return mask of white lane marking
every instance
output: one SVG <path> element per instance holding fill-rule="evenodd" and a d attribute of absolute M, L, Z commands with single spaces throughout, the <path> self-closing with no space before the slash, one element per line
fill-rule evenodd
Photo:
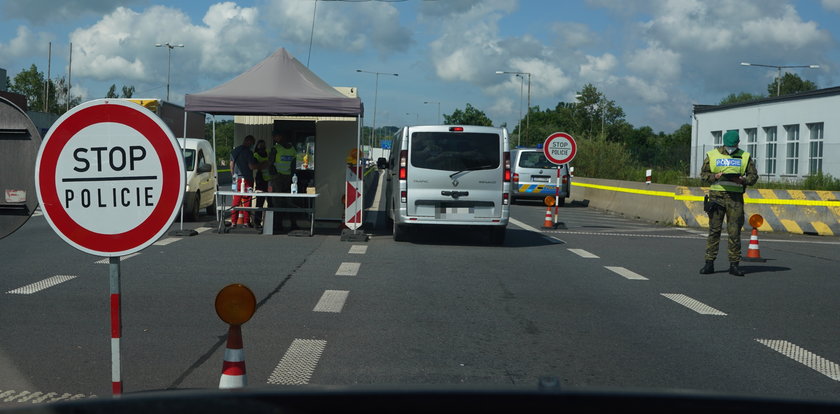
<path fill-rule="evenodd" d="M 158 241 L 152 244 L 159 246 L 165 246 L 167 245 L 175 242 L 181 240 L 181 238 L 172 237 L 168 237 L 168 238 Z"/>
<path fill-rule="evenodd" d="M 194 230 L 199 234 L 210 230 L 213 230 L 213 228 L 207 227 L 199 227 Z"/>
<path fill-rule="evenodd" d="M 832 362 L 785 340 L 756 339 L 756 341 L 824 375 L 835 381 L 840 381 L 840 365 Z"/>
<path fill-rule="evenodd" d="M 343 290 L 326 290 L 312 311 L 317 312 L 326 312 L 339 313 L 341 312 L 349 294 L 349 291 Z"/>
<path fill-rule="evenodd" d="M 719 310 L 687 296 L 683 294 L 667 293 L 661 293 L 661 295 L 700 314 L 707 315 L 726 316 L 727 314 Z"/>
<path fill-rule="evenodd" d="M 613 266 L 604 266 L 609 270 L 614 272 L 630 280 L 650 280 L 645 277 L 627 269 L 623 267 Z"/>
<path fill-rule="evenodd" d="M 39 211 L 41 210 L 37 210 L 33 212 L 32 216 L 35 217 L 43 216 L 43 212 Z"/>
<path fill-rule="evenodd" d="M 569 248 L 568 250 L 573 253 L 583 258 L 598 258 L 600 257 L 587 251 L 583 249 L 575 249 Z"/>
<path fill-rule="evenodd" d="M 546 230 L 547 233 L 582 235 L 611 236 L 633 237 L 648 238 L 658 238 L 681 239 L 702 239 L 706 236 L 686 236 L 664 235 L 657 235 L 633 233 L 624 233 L 602 232 L 589 232 L 577 231 L 555 230 Z"/>
<path fill-rule="evenodd" d="M 337 276 L 357 276 L 361 263 L 355 262 L 342 262 L 338 269 L 336 273 Z"/>
<path fill-rule="evenodd" d="M 134 257 L 141 254 L 140 252 L 134 252 L 136 253 L 132 253 L 125 256 L 121 256 L 121 261 L 124 260 Z M 95 262 L 95 264 L 109 264 L 110 262 L 110 258 L 105 258 Z"/>
<path fill-rule="evenodd" d="M 511 217 L 509 219 L 509 223 L 514 225 L 525 230 L 535 232 L 543 235 L 543 230 L 538 229 L 522 222 Z M 559 243 L 566 244 L 565 241 L 553 236 L 544 235 L 544 238 L 549 241 L 555 243 Z"/>
<path fill-rule="evenodd" d="M 0 401 L 7 402 L 16 402 L 20 403 L 24 402 L 37 403 L 50 403 L 65 400 L 77 400 L 83 398 L 95 398 L 95 395 L 76 394 L 64 393 L 60 395 L 55 392 L 47 392 L 49 393 L 38 392 L 7 390 L 6 391 L 0 390 Z"/>
<path fill-rule="evenodd" d="M 34 283 L 6 292 L 9 294 L 32 294 L 75 278 L 78 276 L 72 275 L 57 275 Z"/>
<path fill-rule="evenodd" d="M 287 385 L 304 385 L 308 383 L 315 368 L 325 348 L 326 344 L 326 340 L 304 339 L 295 339 L 271 374 L 267 382 L 270 384 Z"/>
<path fill-rule="evenodd" d="M 352 245 L 348 253 L 351 254 L 366 254 L 366 253 L 368 246 L 366 245 Z"/>

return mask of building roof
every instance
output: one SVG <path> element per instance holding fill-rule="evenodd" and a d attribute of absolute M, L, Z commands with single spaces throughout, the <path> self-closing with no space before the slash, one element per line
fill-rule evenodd
<path fill-rule="evenodd" d="M 840 95 L 840 87 L 825 88 L 774 97 L 764 98 L 746 102 L 742 102 L 722 105 L 711 105 L 697 104 L 693 105 L 693 111 L 695 114 L 719 111 L 745 107 L 758 106 L 763 104 L 793 101 L 824 97 L 836 96 Z"/>

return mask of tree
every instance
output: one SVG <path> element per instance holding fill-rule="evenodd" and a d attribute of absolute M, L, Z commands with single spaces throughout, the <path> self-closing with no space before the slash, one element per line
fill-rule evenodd
<path fill-rule="evenodd" d="M 488 118 L 484 112 L 475 108 L 468 102 L 464 110 L 457 109 L 450 115 L 443 114 L 444 122 L 445 124 L 454 125 L 465 125 L 488 126 L 492 126 L 493 122 Z"/>
<path fill-rule="evenodd" d="M 106 94 L 105 98 L 132 98 L 135 88 L 134 86 L 130 86 L 122 85 L 122 94 L 117 96 L 116 89 L 116 85 L 112 84 L 109 88 L 108 92 Z"/>
<path fill-rule="evenodd" d="M 615 101 L 609 99 L 592 84 L 586 84 L 577 95 L 577 104 L 574 110 L 574 117 L 577 129 L 579 133 L 587 133 L 589 137 L 600 134 L 614 141 L 619 138 L 617 134 L 619 127 L 624 120 L 625 114 L 623 110 L 620 106 L 616 105 Z"/>
<path fill-rule="evenodd" d="M 135 91 L 135 87 L 133 85 L 131 86 L 127 86 L 123 85 L 122 90 L 122 97 L 125 98 L 132 98 L 133 95 Z"/>
<path fill-rule="evenodd" d="M 813 82 L 801 79 L 798 75 L 794 73 L 786 72 L 781 79 L 781 88 L 780 95 L 794 94 L 796 93 L 813 90 L 817 89 L 817 85 Z M 777 85 L 779 79 L 776 79 L 768 85 L 767 88 L 769 96 L 778 96 L 777 91 L 779 89 Z"/>
<path fill-rule="evenodd" d="M 25 96 L 30 110 L 40 111 L 44 111 L 44 106 L 45 78 L 42 72 L 39 72 L 36 65 L 32 64 L 28 70 L 23 70 L 15 76 L 9 90 Z M 49 88 L 50 101 L 54 101 L 54 96 L 55 88 Z"/>
<path fill-rule="evenodd" d="M 108 92 L 106 93 L 105 98 L 114 99 L 112 98 L 116 98 L 120 97 L 116 94 L 116 85 L 114 84 L 112 84 L 109 88 Z"/>
<path fill-rule="evenodd" d="M 732 104 L 751 101 L 761 99 L 765 97 L 762 95 L 756 95 L 746 92 L 742 92 L 738 94 L 733 93 L 724 98 L 720 101 L 718 105 L 723 105 Z"/>

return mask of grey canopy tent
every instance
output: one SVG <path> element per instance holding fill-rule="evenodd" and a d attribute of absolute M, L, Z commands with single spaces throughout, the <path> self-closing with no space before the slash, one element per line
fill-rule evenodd
<path fill-rule="evenodd" d="M 283 47 L 245 72 L 227 82 L 207 91 L 185 95 L 185 111 L 198 111 L 216 115 L 323 116 L 341 116 L 356 117 L 357 126 L 356 137 L 356 148 L 360 153 L 361 120 L 364 110 L 361 99 L 348 97 L 332 87 L 287 52 Z M 216 149 L 215 140 L 215 116 L 213 126 L 214 153 Z"/>

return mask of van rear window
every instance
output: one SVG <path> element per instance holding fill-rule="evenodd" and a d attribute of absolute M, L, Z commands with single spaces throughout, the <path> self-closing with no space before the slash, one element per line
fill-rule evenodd
<path fill-rule="evenodd" d="M 521 152 L 519 159 L 518 167 L 523 168 L 557 169 L 557 165 L 550 162 L 545 156 L 543 152 L 533 151 L 535 152 Z"/>
<path fill-rule="evenodd" d="M 411 165 L 415 167 L 440 170 L 457 171 L 495 169 L 500 166 L 500 157 L 501 138 L 498 134 L 486 133 L 419 132 L 414 132 L 412 136 L 411 145 Z"/>

